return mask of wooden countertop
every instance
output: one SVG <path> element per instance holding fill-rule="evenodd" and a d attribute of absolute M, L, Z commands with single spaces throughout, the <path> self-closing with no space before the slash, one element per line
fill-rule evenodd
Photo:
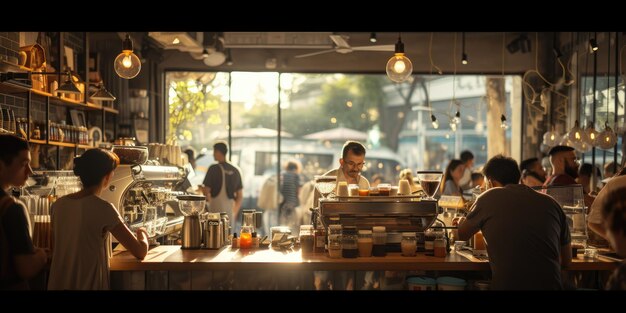
<path fill-rule="evenodd" d="M 304 256 L 298 251 L 277 251 L 270 249 L 233 249 L 226 247 L 220 250 L 186 250 L 177 245 L 171 246 L 166 245 L 151 248 L 144 260 L 138 260 L 127 251 L 114 251 L 110 264 L 110 271 L 156 271 L 247 270 L 275 269 L 288 270 L 342 270 L 355 271 L 378 270 L 435 270 L 458 271 L 490 271 L 489 263 L 484 260 L 480 260 L 463 253 L 468 257 L 452 252 L 444 258 L 428 256 L 419 253 L 414 257 L 404 257 L 397 253 L 390 253 L 385 257 L 370 257 L 351 259 L 332 259 L 323 254 L 312 254 Z M 615 268 L 619 263 L 601 256 L 594 260 L 586 260 L 580 256 L 573 260 L 570 270 L 584 271 L 595 270 L 607 271 Z"/>

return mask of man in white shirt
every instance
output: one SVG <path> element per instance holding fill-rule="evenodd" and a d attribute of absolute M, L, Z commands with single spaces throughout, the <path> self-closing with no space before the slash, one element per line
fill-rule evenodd
<path fill-rule="evenodd" d="M 602 188 L 591 205 L 587 220 L 589 228 L 596 233 L 605 239 L 607 239 L 606 229 L 604 225 L 601 212 L 602 208 L 601 206 L 604 201 L 606 197 L 614 191 L 620 188 L 626 187 L 626 175 L 622 176 L 617 176 L 608 181 L 606 185 Z"/>

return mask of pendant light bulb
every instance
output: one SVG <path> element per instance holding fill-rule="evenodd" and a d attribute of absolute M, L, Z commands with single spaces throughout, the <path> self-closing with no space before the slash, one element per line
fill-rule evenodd
<path fill-rule="evenodd" d="M 451 120 L 450 125 L 451 130 L 456 132 L 457 128 L 457 124 L 453 121 L 452 122 Z"/>
<path fill-rule="evenodd" d="M 549 147 L 553 147 L 559 144 L 559 143 L 561 139 L 561 134 L 557 131 L 555 129 L 554 125 L 552 125 L 551 130 L 547 131 L 543 136 L 543 144 Z"/>
<path fill-rule="evenodd" d="M 568 133 L 568 138 L 574 145 L 578 145 L 587 140 L 583 138 L 587 135 L 586 134 L 579 126 L 579 123 L 577 119 L 574 126 Z"/>
<path fill-rule="evenodd" d="M 438 129 L 439 128 L 439 124 L 436 118 L 432 113 L 431 116 L 432 125 L 434 129 Z"/>
<path fill-rule="evenodd" d="M 390 80 L 400 83 L 405 81 L 411 74 L 413 70 L 413 66 L 410 60 L 405 56 L 404 49 L 404 45 L 399 37 L 397 42 L 395 46 L 395 54 L 388 61 L 386 67 L 386 73 Z"/>
<path fill-rule="evenodd" d="M 127 79 L 131 79 L 137 76 L 141 69 L 141 62 L 137 56 L 137 55 L 133 53 L 133 43 L 131 39 L 128 33 L 123 43 L 123 47 L 122 51 L 116 58 L 114 62 L 114 68 L 116 73 L 121 77 Z"/>
<path fill-rule="evenodd" d="M 502 114 L 500 120 L 501 118 L 501 122 L 500 127 L 503 129 L 508 129 L 509 127 L 507 120 L 504 114 Z"/>
<path fill-rule="evenodd" d="M 584 140 L 588 145 L 593 146 L 597 146 L 597 140 L 599 136 L 599 134 L 597 130 L 595 130 L 595 128 L 594 123 L 590 121 L 584 131 L 585 135 Z"/>
<path fill-rule="evenodd" d="M 452 118 L 452 122 L 456 124 L 459 124 L 461 121 L 461 117 L 460 112 L 458 109 L 455 114 L 454 118 Z"/>
<path fill-rule="evenodd" d="M 617 137 L 615 133 L 612 129 L 612 128 L 607 125 L 609 124 L 605 124 L 605 129 L 600 133 L 598 138 L 597 145 L 600 149 L 602 149 L 606 150 L 611 149 L 616 145 L 617 141 Z"/>

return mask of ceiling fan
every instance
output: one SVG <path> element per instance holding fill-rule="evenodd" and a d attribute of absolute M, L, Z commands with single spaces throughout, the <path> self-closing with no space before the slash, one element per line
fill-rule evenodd
<path fill-rule="evenodd" d="M 295 56 L 295 58 L 302 58 L 333 52 L 344 54 L 350 53 L 354 51 L 388 51 L 392 52 L 396 50 L 394 45 L 381 45 L 365 46 L 351 47 L 346 40 L 350 37 L 339 35 L 330 35 L 331 40 L 334 42 L 335 46 L 333 49 L 326 50 L 305 54 Z"/>

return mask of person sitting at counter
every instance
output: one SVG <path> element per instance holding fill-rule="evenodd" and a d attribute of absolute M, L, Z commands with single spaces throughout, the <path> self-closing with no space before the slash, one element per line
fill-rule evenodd
<path fill-rule="evenodd" d="M 29 225 L 27 211 L 23 204 L 5 192 L 10 186 L 23 186 L 32 172 L 30 165 L 31 157 L 28 143 L 24 140 L 13 135 L 3 134 L 0 138 L 0 182 L 0 284 L 0 290 L 21 290 L 30 289 L 27 280 L 37 275 L 46 264 L 48 258 L 45 249 L 34 247 L 29 231 Z"/>
<path fill-rule="evenodd" d="M 553 174 L 544 181 L 544 186 L 556 186 L 577 184 L 576 179 L 578 176 L 578 170 L 579 166 L 577 156 L 573 147 L 559 145 L 551 148 L 549 152 L 551 166 L 552 164 Z"/>
<path fill-rule="evenodd" d="M 561 276 L 561 268 L 568 266 L 571 261 L 570 233 L 565 215 L 558 203 L 549 196 L 539 193 L 527 186 L 519 184 L 520 172 L 515 159 L 499 155 L 490 159 L 484 167 L 483 172 L 489 189 L 480 196 L 473 205 L 466 219 L 462 218 L 459 224 L 458 233 L 460 240 L 467 240 L 478 231 L 482 231 L 487 247 L 492 275 L 491 288 L 496 290 L 515 289 L 562 289 Z"/>
<path fill-rule="evenodd" d="M 538 158 L 534 157 L 527 159 L 523 160 L 520 164 L 520 171 L 522 175 L 521 179 L 521 183 L 527 186 L 532 187 L 541 186 L 544 184 L 546 177 L 546 173 L 541 164 Z"/>
<path fill-rule="evenodd" d="M 135 237 L 126 224 L 113 204 L 100 198 L 101 191 L 107 187 L 119 162 L 119 158 L 114 153 L 102 149 L 96 148 L 88 150 L 79 157 L 74 159 L 74 172 L 81 180 L 83 187 L 81 191 L 61 197 L 51 207 L 52 213 L 51 217 L 53 236 L 53 253 L 48 284 L 48 290 L 105 290 L 110 288 L 109 275 L 109 260 L 111 253 L 110 233 L 138 259 L 143 259 L 148 251 L 147 231 L 143 228 L 137 229 Z"/>
<path fill-rule="evenodd" d="M 609 191 L 607 195 L 603 200 L 601 204 L 602 210 L 602 216 L 604 220 L 604 225 L 607 237 L 612 246 L 621 257 L 626 257 L 626 187 L 621 187 Z M 607 282 L 605 289 L 610 290 L 626 290 L 626 258 L 614 271 Z"/>
<path fill-rule="evenodd" d="M 602 216 L 602 207 L 605 200 L 609 195 L 616 190 L 626 188 L 626 173 L 622 173 L 620 172 L 610 180 L 607 183 L 599 192 L 595 200 L 590 207 L 587 219 L 588 226 L 591 230 L 605 239 L 608 239 L 607 230 L 605 226 L 605 222 Z"/>
<path fill-rule="evenodd" d="M 442 181 L 442 185 L 440 189 L 441 191 L 441 195 L 462 196 L 462 190 L 460 186 L 460 181 L 464 174 L 465 169 L 462 161 L 457 159 L 451 160 L 446 169 Z"/>

